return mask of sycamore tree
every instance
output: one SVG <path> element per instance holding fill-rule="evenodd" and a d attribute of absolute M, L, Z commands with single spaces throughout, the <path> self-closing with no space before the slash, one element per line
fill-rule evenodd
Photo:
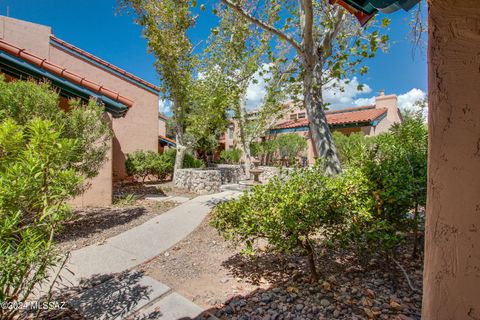
<path fill-rule="evenodd" d="M 232 104 L 230 110 L 233 116 L 236 132 L 245 162 L 245 169 L 248 177 L 252 159 L 250 145 L 260 136 L 276 121 L 275 116 L 280 110 L 278 102 L 281 91 L 272 89 L 281 82 L 274 76 L 281 67 L 280 59 L 275 62 L 270 61 L 268 53 L 271 35 L 263 32 L 258 26 L 251 25 L 247 19 L 237 16 L 234 11 L 227 8 L 223 10 L 214 10 L 220 19 L 219 25 L 212 30 L 211 44 L 206 51 L 209 63 L 214 65 L 217 72 L 227 76 L 230 83 L 230 95 Z M 264 80 L 267 84 L 269 94 L 261 106 L 257 106 L 256 110 L 247 111 L 246 98 L 248 86 L 260 80 Z"/>
<path fill-rule="evenodd" d="M 364 74 L 368 69 L 359 65 L 364 59 L 373 57 L 378 49 L 385 45 L 388 39 L 385 35 L 381 36 L 372 22 L 367 29 L 361 28 L 351 15 L 347 14 L 342 7 L 330 4 L 328 0 L 303 0 L 289 1 L 271 0 L 267 1 L 251 0 L 221 0 L 223 7 L 234 11 L 237 16 L 260 28 L 280 42 L 289 46 L 293 52 L 287 59 L 297 68 L 291 71 L 290 82 L 294 83 L 298 80 L 302 85 L 297 94 L 301 95 L 309 121 L 310 131 L 314 145 L 314 149 L 317 157 L 323 158 L 328 173 L 333 174 L 338 173 L 341 169 L 332 137 L 324 111 L 326 104 L 323 98 L 322 92 L 326 87 L 338 85 L 340 79 L 344 79 L 354 72 Z M 272 60 L 278 59 L 278 51 L 270 49 L 269 54 Z M 383 28 L 388 25 L 388 21 L 384 20 L 381 24 Z"/>
<path fill-rule="evenodd" d="M 177 151 L 175 162 L 175 169 L 181 168 L 187 147 L 187 143 L 185 139 L 185 120 L 191 100 L 189 94 L 192 88 L 193 76 L 197 58 L 193 53 L 194 47 L 186 32 L 194 25 L 195 20 L 190 10 L 190 0 L 164 0 L 160 1 L 142 0 L 121 0 L 121 6 L 132 9 L 136 17 L 136 22 L 143 27 L 143 33 L 148 42 L 149 51 L 153 53 L 156 59 L 155 66 L 162 82 L 162 89 L 165 98 L 172 102 L 173 117 L 175 122 Z"/>
<path fill-rule="evenodd" d="M 235 95 L 233 94 L 235 87 L 231 78 L 220 70 L 217 66 L 209 63 L 202 63 L 199 72 L 194 81 L 190 93 L 191 97 L 191 102 L 189 112 L 186 116 L 186 138 L 195 149 L 204 155 L 204 160 L 207 164 L 207 153 L 213 151 L 217 148 L 219 138 L 225 131 L 229 123 L 228 112 L 233 104 Z"/>

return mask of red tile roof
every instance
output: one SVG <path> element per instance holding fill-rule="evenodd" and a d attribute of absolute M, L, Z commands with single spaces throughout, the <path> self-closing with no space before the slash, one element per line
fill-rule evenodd
<path fill-rule="evenodd" d="M 106 67 L 112 70 L 145 86 L 156 91 L 160 91 L 160 88 L 122 69 L 112 64 L 108 63 L 108 62 L 85 51 L 69 43 L 54 36 L 50 36 L 50 39 L 54 42 L 59 44 L 73 51 Z"/>
<path fill-rule="evenodd" d="M 160 138 L 167 141 L 172 143 L 176 145 L 176 141 L 169 138 L 163 135 L 160 135 L 159 133 L 159 138 Z"/>
<path fill-rule="evenodd" d="M 162 119 L 166 121 L 169 119 L 164 115 L 160 113 L 158 114 L 158 118 Z"/>
<path fill-rule="evenodd" d="M 15 46 L 5 41 L 0 40 L 0 50 L 19 58 L 38 67 L 90 90 L 103 95 L 107 97 L 123 104 L 129 108 L 133 106 L 133 100 L 120 95 L 119 93 L 104 87 L 87 79 L 86 78 L 69 71 L 65 68 L 59 66 L 37 56 L 25 50 Z"/>
<path fill-rule="evenodd" d="M 353 123 L 360 123 L 369 122 L 373 121 L 383 115 L 387 112 L 387 108 L 375 108 L 375 106 L 365 106 L 361 107 L 357 107 L 339 110 L 326 111 L 326 117 L 328 122 L 331 126 L 348 124 Z M 298 120 L 292 120 L 284 122 L 276 126 L 275 129 L 284 129 L 302 127 L 308 126 L 309 122 L 308 119 L 302 119 Z"/>

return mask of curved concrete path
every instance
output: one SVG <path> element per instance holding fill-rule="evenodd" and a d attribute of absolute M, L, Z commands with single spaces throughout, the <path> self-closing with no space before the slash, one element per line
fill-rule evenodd
<path fill-rule="evenodd" d="M 147 276 L 140 276 L 132 269 L 152 259 L 168 249 L 184 238 L 196 228 L 218 202 L 230 199 L 240 192 L 229 190 L 217 194 L 198 196 L 146 222 L 123 233 L 108 239 L 101 245 L 91 245 L 72 252 L 66 267 L 73 275 L 66 270 L 62 270 L 63 284 L 67 286 L 77 286 L 81 279 L 93 279 L 100 278 L 105 275 L 123 273 L 120 277 L 103 282 L 73 298 L 70 302 L 90 319 L 120 319 L 129 318 L 133 316 L 147 319 L 171 319 L 188 318 L 201 312 L 201 308 L 174 292 L 165 285 Z M 158 317 L 152 317 L 151 313 L 147 316 L 140 313 L 146 310 L 154 310 L 158 313 Z M 134 294 L 125 296 L 125 292 L 133 292 Z M 143 297 L 137 296 L 141 290 Z M 119 295 L 125 298 L 119 301 Z M 119 306 L 122 312 L 118 313 Z"/>

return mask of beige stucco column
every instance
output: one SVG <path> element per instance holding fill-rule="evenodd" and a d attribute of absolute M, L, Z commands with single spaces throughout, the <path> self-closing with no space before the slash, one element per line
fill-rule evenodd
<path fill-rule="evenodd" d="M 427 209 L 423 309 L 423 319 L 480 319 L 480 0 L 429 0 L 429 132 L 430 136 L 429 179 Z"/>

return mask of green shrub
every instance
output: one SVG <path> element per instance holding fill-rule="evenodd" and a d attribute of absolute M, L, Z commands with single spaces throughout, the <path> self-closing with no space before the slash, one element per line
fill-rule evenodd
<path fill-rule="evenodd" d="M 183 164 L 183 168 L 199 168 L 203 167 L 204 163 L 199 159 L 195 158 L 194 156 L 189 153 L 186 153 L 184 157 Z M 173 173 L 174 162 L 175 164 L 176 149 L 169 149 L 164 153 L 169 160 L 172 165 L 172 171 Z"/>
<path fill-rule="evenodd" d="M 333 133 L 333 137 L 337 151 L 339 159 L 343 166 L 353 166 L 362 164 L 366 159 L 368 152 L 368 150 L 372 144 L 373 139 L 365 136 L 363 133 L 353 133 L 347 136 L 338 131 Z"/>
<path fill-rule="evenodd" d="M 114 205 L 120 207 L 130 206 L 134 204 L 137 200 L 137 196 L 134 194 L 127 194 L 115 198 L 114 201 Z"/>
<path fill-rule="evenodd" d="M 63 112 L 58 106 L 58 94 L 50 89 L 47 84 L 19 81 L 7 83 L 0 79 L 0 283 L 0 301 L 5 303 L 14 302 L 24 302 L 33 290 L 46 281 L 47 276 L 53 272 L 53 268 L 60 262 L 60 257 L 54 246 L 53 237 L 62 224 L 70 215 L 71 211 L 66 202 L 83 191 L 85 179 L 96 175 L 103 162 L 108 145 L 105 143 L 109 136 L 108 124 L 102 120 L 102 109 L 93 101 L 84 106 L 77 101 L 72 102 L 68 112 Z M 10 319 L 17 317 L 19 309 L 0 309 L 0 319 Z"/>
<path fill-rule="evenodd" d="M 295 163 L 296 157 L 303 151 L 307 149 L 307 144 L 306 139 L 296 134 L 283 134 L 276 138 L 276 143 L 280 157 L 287 160 L 288 165 Z"/>
<path fill-rule="evenodd" d="M 404 233 L 418 230 L 418 220 L 410 218 L 412 210 L 418 215 L 418 206 L 425 206 L 427 162 L 427 131 L 421 117 L 405 118 L 403 125 L 396 125 L 388 132 L 366 142 L 362 136 L 355 136 L 349 141 L 345 141 L 341 148 L 344 152 L 344 171 L 336 176 L 326 176 L 320 164 L 313 168 L 298 170 L 287 179 L 274 179 L 265 185 L 255 187 L 251 192 L 243 194 L 240 198 L 220 204 L 213 211 L 212 225 L 228 240 L 245 246 L 245 252 L 254 251 L 253 243 L 260 238 L 266 239 L 273 249 L 283 252 L 288 252 L 300 247 L 307 255 L 313 280 L 318 277 L 315 262 L 315 254 L 312 239 L 323 239 L 323 244 L 340 245 L 356 249 L 360 257 L 369 253 L 384 253 L 387 260 L 395 248 L 404 238 Z"/>
<path fill-rule="evenodd" d="M 242 150 L 240 149 L 233 149 L 231 150 L 225 150 L 221 151 L 220 156 L 221 160 L 229 164 L 238 164 L 240 161 L 242 154 Z"/>
<path fill-rule="evenodd" d="M 125 163 L 127 173 L 130 175 L 135 177 L 135 179 L 140 179 L 144 183 L 147 177 L 155 176 L 159 180 L 164 180 L 173 173 L 175 160 L 176 150 L 174 149 L 170 149 L 161 154 L 151 151 L 138 150 L 132 153 L 127 155 L 127 159 Z M 199 168 L 203 166 L 203 162 L 190 154 L 186 153 L 183 162 L 183 168 Z"/>
<path fill-rule="evenodd" d="M 312 242 L 320 233 L 328 239 L 332 238 L 342 230 L 347 230 L 351 214 L 364 215 L 368 206 L 354 206 L 354 203 L 364 203 L 366 195 L 364 186 L 360 187 L 354 183 L 360 173 L 348 171 L 335 177 L 327 177 L 320 167 L 304 169 L 299 169 L 286 180 L 276 178 L 271 180 L 265 185 L 254 187 L 251 193 L 245 193 L 237 200 L 232 200 L 218 205 L 213 211 L 212 225 L 219 231 L 222 236 L 236 244 L 245 245 L 245 252 L 251 252 L 255 249 L 252 244 L 259 238 L 266 239 L 275 250 L 288 253 L 297 248 L 303 250 L 308 259 L 311 274 L 313 279 L 318 279 L 318 274 L 315 263 L 315 247 Z"/>

